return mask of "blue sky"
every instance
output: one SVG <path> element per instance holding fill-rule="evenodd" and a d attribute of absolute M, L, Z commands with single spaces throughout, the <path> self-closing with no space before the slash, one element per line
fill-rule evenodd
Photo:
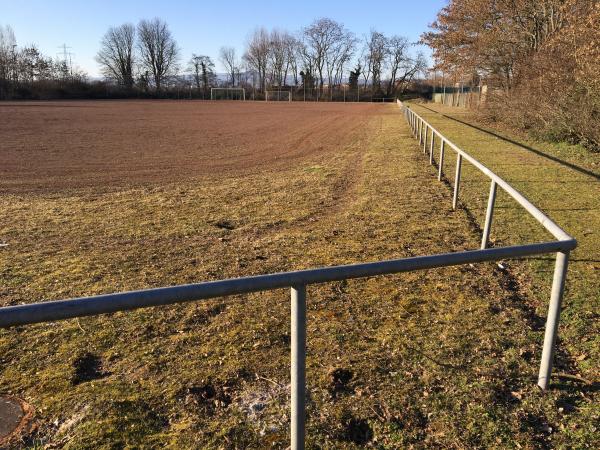
<path fill-rule="evenodd" d="M 435 18 L 437 11 L 446 4 L 446 0 L 392 1 L 316 1 L 312 0 L 268 2 L 254 1 L 195 1 L 191 2 L 178 0 L 165 1 L 87 0 L 80 1 L 58 0 L 0 0 L 0 25 L 9 25 L 13 28 L 19 45 L 35 43 L 46 55 L 56 57 L 63 43 L 69 46 L 76 64 L 93 76 L 98 76 L 98 68 L 94 58 L 99 46 L 99 42 L 108 27 L 128 22 L 136 24 L 142 18 L 160 17 L 168 23 L 182 51 L 182 61 L 187 61 L 192 53 L 206 54 L 214 58 L 218 70 L 222 71 L 217 57 L 220 46 L 226 45 L 235 47 L 241 55 L 247 37 L 256 27 L 277 28 L 295 31 L 320 17 L 329 17 L 343 24 L 362 38 L 372 27 L 387 34 L 399 34 L 416 41 L 420 35 Z"/>

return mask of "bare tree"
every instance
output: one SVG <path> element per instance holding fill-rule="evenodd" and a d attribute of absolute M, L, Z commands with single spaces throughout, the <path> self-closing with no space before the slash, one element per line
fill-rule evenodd
<path fill-rule="evenodd" d="M 191 72 L 195 83 L 198 90 L 203 89 L 205 93 L 209 86 L 215 82 L 216 76 L 214 69 L 214 64 L 212 60 L 209 56 L 193 54 L 188 64 L 189 71 Z"/>
<path fill-rule="evenodd" d="M 124 24 L 117 27 L 111 27 L 102 38 L 101 47 L 96 57 L 96 61 L 100 64 L 102 72 L 105 76 L 115 79 L 120 84 L 128 88 L 133 87 L 134 81 L 134 46 L 136 31 L 134 25 L 130 24 Z"/>
<path fill-rule="evenodd" d="M 357 41 L 354 34 L 348 30 L 342 29 L 342 32 L 339 36 L 339 38 L 332 47 L 326 63 L 329 83 L 335 86 L 341 84 L 344 70 L 346 66 L 351 59 L 354 53 Z"/>
<path fill-rule="evenodd" d="M 269 52 L 271 68 L 271 84 L 277 84 L 277 86 L 285 85 L 287 68 L 289 64 L 287 56 L 288 56 L 286 40 L 287 40 L 287 33 L 276 30 L 270 32 L 270 50 Z"/>
<path fill-rule="evenodd" d="M 290 71 L 294 81 L 294 85 L 297 86 L 299 78 L 298 79 L 299 71 L 299 61 L 301 58 L 300 52 L 301 44 L 299 40 L 295 37 L 288 34 L 285 42 L 286 48 L 286 56 L 289 66 L 289 71 Z"/>
<path fill-rule="evenodd" d="M 372 71 L 372 62 L 369 53 L 364 49 L 359 59 L 359 63 L 362 65 L 363 69 L 361 73 L 363 77 L 363 81 L 365 89 L 368 84 Z"/>
<path fill-rule="evenodd" d="M 388 39 L 381 33 L 375 30 L 371 30 L 369 35 L 366 39 L 365 57 L 367 58 L 367 66 L 370 71 L 373 89 L 378 92 L 381 88 L 381 79 L 385 66 L 386 58 L 388 54 Z"/>
<path fill-rule="evenodd" d="M 419 73 L 423 73 L 427 70 L 428 64 L 427 60 L 423 54 L 420 52 L 414 57 L 409 57 L 400 64 L 390 91 L 388 95 L 392 95 L 395 92 L 402 94 L 405 92 L 409 85 Z"/>
<path fill-rule="evenodd" d="M 327 65 L 331 65 L 332 53 L 334 46 L 342 40 L 345 33 L 343 25 L 331 19 L 326 18 L 322 18 L 315 21 L 309 26 L 303 30 L 303 34 L 306 50 L 306 56 L 312 60 L 311 64 L 316 70 L 318 76 L 320 89 L 323 89 L 325 71 Z"/>
<path fill-rule="evenodd" d="M 17 49 L 16 39 L 13 31 L 10 26 L 4 26 L 0 25 L 0 98 L 7 97 L 11 80 L 14 81 L 16 69 L 16 47 Z"/>
<path fill-rule="evenodd" d="M 248 40 L 245 52 L 243 58 L 247 62 L 248 66 L 257 72 L 259 89 L 263 89 L 265 87 L 267 68 L 269 60 L 270 46 L 270 39 L 269 34 L 266 29 L 262 28 L 255 30 Z"/>
<path fill-rule="evenodd" d="M 162 86 L 168 76 L 176 73 L 179 56 L 179 50 L 175 41 L 166 23 L 157 18 L 150 21 L 142 20 L 138 26 L 138 45 L 140 53 L 142 67 L 152 76 L 156 91 L 160 92 Z"/>
<path fill-rule="evenodd" d="M 231 86 L 235 86 L 236 74 L 238 70 L 238 65 L 236 53 L 235 48 L 226 46 L 220 48 L 220 54 L 219 59 L 224 66 L 228 73 L 230 77 L 231 82 Z"/>
<path fill-rule="evenodd" d="M 414 65 L 413 63 L 413 59 L 409 56 L 408 51 L 410 45 L 407 38 L 400 36 L 393 36 L 387 40 L 388 49 L 387 50 L 387 55 L 389 59 L 388 63 L 390 71 L 390 75 L 387 86 L 386 93 L 388 96 L 392 94 L 394 89 L 395 89 L 397 76 L 399 71 L 402 68 L 410 71 Z M 402 77 L 403 79 L 406 75 L 406 70 Z"/>

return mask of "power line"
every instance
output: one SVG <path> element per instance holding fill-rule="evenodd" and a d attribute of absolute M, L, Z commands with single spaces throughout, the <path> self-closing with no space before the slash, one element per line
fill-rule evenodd
<path fill-rule="evenodd" d="M 62 45 L 57 47 L 63 51 L 58 53 L 57 52 L 57 56 L 61 54 L 62 52 L 63 59 L 62 59 L 65 65 L 68 62 L 69 71 L 71 76 L 73 75 L 72 61 L 72 57 L 75 54 L 66 50 L 73 48 L 64 44 Z"/>

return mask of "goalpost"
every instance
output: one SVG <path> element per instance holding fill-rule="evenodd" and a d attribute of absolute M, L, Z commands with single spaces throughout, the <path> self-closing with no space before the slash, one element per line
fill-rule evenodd
<path fill-rule="evenodd" d="M 291 91 L 278 91 L 272 90 L 270 91 L 265 91 L 265 101 L 287 101 L 292 102 Z"/>
<path fill-rule="evenodd" d="M 211 100 L 240 100 L 245 101 L 245 88 L 211 88 Z"/>

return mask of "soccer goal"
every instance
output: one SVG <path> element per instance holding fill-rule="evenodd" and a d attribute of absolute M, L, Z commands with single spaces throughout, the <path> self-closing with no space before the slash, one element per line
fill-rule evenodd
<path fill-rule="evenodd" d="M 391 103 L 396 101 L 397 100 L 393 97 L 374 97 L 370 100 L 374 103 Z"/>
<path fill-rule="evenodd" d="M 211 100 L 240 100 L 245 101 L 245 88 L 211 88 Z"/>
<path fill-rule="evenodd" d="M 396 100 L 395 98 L 389 97 L 381 97 L 377 98 L 372 98 L 372 102 L 380 102 L 384 103 L 389 102 L 395 102 Z"/>
<path fill-rule="evenodd" d="M 291 91 L 275 91 L 271 90 L 273 91 L 265 91 L 265 101 L 287 101 L 292 102 Z"/>

